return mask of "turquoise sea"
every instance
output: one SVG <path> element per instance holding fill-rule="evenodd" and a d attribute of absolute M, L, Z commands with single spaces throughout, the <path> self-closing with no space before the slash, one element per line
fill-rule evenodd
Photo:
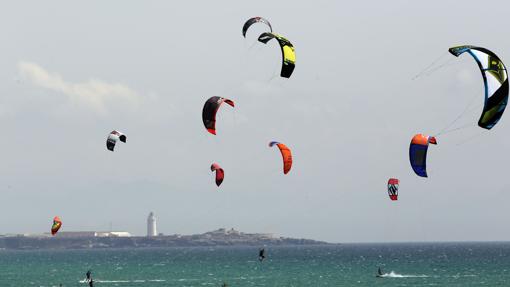
<path fill-rule="evenodd" d="M 83 281 L 87 270 L 92 269 L 97 286 L 137 286 L 141 287 L 184 286 L 220 286 L 225 281 L 230 287 L 242 286 L 376 286 L 510 286 L 510 243 L 422 243 L 396 244 L 348 244 L 329 246 L 266 247 L 268 258 L 262 263 L 258 261 L 258 247 L 223 247 L 147 249 L 89 250 L 0 251 L 0 287 L 41 286 L 88 286 Z M 387 273 L 385 278 L 375 278 L 378 265 Z"/>

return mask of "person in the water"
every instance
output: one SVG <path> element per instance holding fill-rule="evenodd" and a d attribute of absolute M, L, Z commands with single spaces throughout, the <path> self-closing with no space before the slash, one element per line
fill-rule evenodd
<path fill-rule="evenodd" d="M 266 258 L 265 249 L 263 248 L 259 250 L 259 261 L 261 262 Z"/>
<path fill-rule="evenodd" d="M 381 269 L 381 267 L 378 267 L 378 274 L 377 274 L 379 277 L 383 275 L 384 274 Z"/>
<path fill-rule="evenodd" d="M 92 273 L 90 269 L 86 272 L 86 282 L 88 282 L 89 286 L 89 287 L 93 287 L 93 284 L 94 282 L 92 278 L 91 273 Z"/>

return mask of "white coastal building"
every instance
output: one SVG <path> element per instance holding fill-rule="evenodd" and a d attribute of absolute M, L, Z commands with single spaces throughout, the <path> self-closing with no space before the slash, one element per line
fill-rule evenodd
<path fill-rule="evenodd" d="M 150 213 L 147 219 L 147 237 L 153 237 L 157 236 L 156 219 L 153 212 L 150 212 Z"/>

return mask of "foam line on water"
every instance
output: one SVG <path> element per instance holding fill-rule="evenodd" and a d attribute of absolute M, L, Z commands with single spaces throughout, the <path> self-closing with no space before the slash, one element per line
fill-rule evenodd
<path fill-rule="evenodd" d="M 404 274 L 400 274 L 396 273 L 393 271 L 389 272 L 391 273 L 386 273 L 382 275 L 381 276 L 381 277 L 386 278 L 425 278 L 429 276 L 425 275 L 420 275 Z"/>

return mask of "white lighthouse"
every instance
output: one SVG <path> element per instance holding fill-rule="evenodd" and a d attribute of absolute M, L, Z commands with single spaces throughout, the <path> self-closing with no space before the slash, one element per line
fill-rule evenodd
<path fill-rule="evenodd" d="M 150 212 L 150 213 L 147 219 L 147 237 L 152 237 L 157 236 L 156 221 L 156 219 L 153 212 Z"/>

